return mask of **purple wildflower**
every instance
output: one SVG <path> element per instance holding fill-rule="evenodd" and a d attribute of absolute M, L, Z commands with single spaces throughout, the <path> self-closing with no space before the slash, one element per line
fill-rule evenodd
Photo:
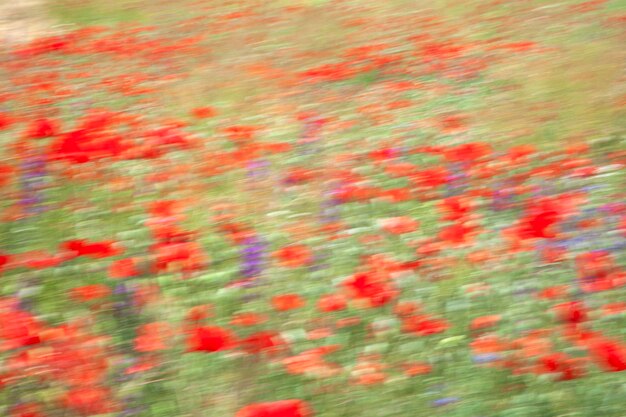
<path fill-rule="evenodd" d="M 248 178 L 253 179 L 261 179 L 266 177 L 268 173 L 269 162 L 265 160 L 261 159 L 257 159 L 249 162 L 247 166 L 247 174 Z"/>
<path fill-rule="evenodd" d="M 440 407 L 452 404 L 457 402 L 461 399 L 457 397 L 446 397 L 444 398 L 438 399 L 432 402 L 433 407 Z"/>
<path fill-rule="evenodd" d="M 46 172 L 45 167 L 45 160 L 40 156 L 34 156 L 23 161 L 21 168 L 20 183 L 23 196 L 21 200 L 21 204 L 26 207 L 27 211 L 34 215 L 42 212 L 42 208 L 40 205 L 43 201 L 43 197 L 40 191 L 44 188 Z"/>
<path fill-rule="evenodd" d="M 265 256 L 266 244 L 258 236 L 254 235 L 253 236 L 246 238 L 243 243 L 241 250 L 242 266 L 240 273 L 244 278 L 254 278 L 259 276 L 263 270 L 265 262 Z"/>
<path fill-rule="evenodd" d="M 474 355 L 471 360 L 475 363 L 480 364 L 493 362 L 498 360 L 502 358 L 502 356 L 498 354 L 490 353 L 486 353 L 488 354 L 482 354 Z"/>

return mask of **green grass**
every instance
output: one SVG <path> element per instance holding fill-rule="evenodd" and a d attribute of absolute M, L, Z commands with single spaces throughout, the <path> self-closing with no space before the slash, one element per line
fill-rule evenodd
<path fill-rule="evenodd" d="M 63 24 L 72 24 L 80 26 L 87 25 L 113 25 L 121 23 L 134 22 L 144 23 L 148 18 L 139 5 L 133 4 L 133 0 L 113 0 L 110 2 L 104 2 L 89 0 L 84 1 L 66 0 L 52 0 L 46 5 L 47 11 L 51 17 Z"/>

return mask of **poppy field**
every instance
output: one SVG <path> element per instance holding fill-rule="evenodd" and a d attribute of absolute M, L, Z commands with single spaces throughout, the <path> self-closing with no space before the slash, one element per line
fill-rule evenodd
<path fill-rule="evenodd" d="M 61 30 L 26 42 L 3 45 L 0 55 L 0 416 L 17 417 L 626 417 L 626 73 L 626 8 L 620 0 L 562 1 L 365 1 L 357 0 L 242 1 L 50 0 L 45 10 Z"/>

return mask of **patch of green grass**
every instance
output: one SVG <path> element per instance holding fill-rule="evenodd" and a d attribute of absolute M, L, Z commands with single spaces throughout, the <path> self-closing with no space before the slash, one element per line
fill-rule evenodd
<path fill-rule="evenodd" d="M 48 12 L 52 18 L 66 24 L 89 25 L 99 24 L 104 25 L 117 24 L 125 22 L 137 21 L 142 22 L 147 18 L 138 5 L 127 1 L 113 1 L 109 3 L 98 2 L 92 1 L 80 2 L 72 0 L 54 0 L 48 4 Z"/>

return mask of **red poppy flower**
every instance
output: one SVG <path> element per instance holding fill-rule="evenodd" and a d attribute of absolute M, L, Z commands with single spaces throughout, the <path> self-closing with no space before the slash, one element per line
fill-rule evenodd
<path fill-rule="evenodd" d="M 111 264 L 108 269 L 109 277 L 116 279 L 123 278 L 127 278 L 139 275 L 139 273 L 135 265 L 135 260 L 132 258 L 127 258 L 116 261 Z"/>
<path fill-rule="evenodd" d="M 455 224 L 445 227 L 440 231 L 439 236 L 441 240 L 454 244 L 463 244 L 468 242 L 476 229 L 463 223 L 455 223 Z"/>
<path fill-rule="evenodd" d="M 0 187 L 7 185 L 10 181 L 12 175 L 15 171 L 15 169 L 11 166 L 7 164 L 0 164 Z"/>
<path fill-rule="evenodd" d="M 421 310 L 422 306 L 418 303 L 413 301 L 399 301 L 394 305 L 393 309 L 393 313 L 399 316 L 404 317 L 409 316 Z"/>
<path fill-rule="evenodd" d="M 455 197 L 450 197 L 442 200 L 439 206 L 444 215 L 441 220 L 450 220 L 454 221 L 459 220 L 465 217 L 471 211 L 471 207 L 467 199 L 460 196 Z"/>
<path fill-rule="evenodd" d="M 231 349 L 236 345 L 235 336 L 231 331 L 217 326 L 205 326 L 195 328 L 189 337 L 187 343 L 189 352 L 197 352 L 201 351 L 206 352 L 216 352 Z"/>
<path fill-rule="evenodd" d="M 431 168 L 425 169 L 417 173 L 415 177 L 417 183 L 424 187 L 430 188 L 434 188 L 442 185 L 447 183 L 450 173 L 444 168 L 438 167 Z"/>
<path fill-rule="evenodd" d="M 390 302 L 397 295 L 397 291 L 392 288 L 390 284 L 376 281 L 372 275 L 367 273 L 357 273 L 343 282 L 343 285 L 348 291 L 351 296 L 357 299 L 365 299 L 368 303 L 370 307 L 380 307 Z"/>
<path fill-rule="evenodd" d="M 14 123 L 14 119 L 6 113 L 2 112 L 0 112 L 0 131 L 6 129 L 7 129 Z"/>
<path fill-rule="evenodd" d="M 82 302 L 92 301 L 109 295 L 110 291 L 109 287 L 105 285 L 101 284 L 94 284 L 92 285 L 87 285 L 79 287 L 72 289 L 71 294 L 72 298 Z"/>
<path fill-rule="evenodd" d="M 62 248 L 70 251 L 74 253 L 74 256 L 85 256 L 93 258 L 101 258 L 114 256 L 120 254 L 122 250 L 114 247 L 115 243 L 114 241 L 105 241 L 89 243 L 85 240 L 71 240 L 61 244 Z"/>
<path fill-rule="evenodd" d="M 554 299 L 563 297 L 567 294 L 569 286 L 565 285 L 561 285 L 555 286 L 548 287 L 544 289 L 537 293 L 537 297 L 543 299 Z"/>
<path fill-rule="evenodd" d="M 559 304 L 554 306 L 558 319 L 563 322 L 571 324 L 579 324 L 587 320 L 587 311 L 583 303 L 579 301 L 572 301 Z"/>
<path fill-rule="evenodd" d="M 21 264 L 29 268 L 36 269 L 41 269 L 48 268 L 56 266 L 60 264 L 65 260 L 62 256 L 58 255 L 50 255 L 42 252 L 35 251 L 21 254 Z"/>
<path fill-rule="evenodd" d="M 292 268 L 300 267 L 308 264 L 312 261 L 313 257 L 311 250 L 307 246 L 303 245 L 290 245 L 292 246 L 287 246 L 275 252 L 274 255 L 279 259 L 282 266 Z"/>
<path fill-rule="evenodd" d="M 419 336 L 427 336 L 444 332 L 451 326 L 448 322 L 442 319 L 432 318 L 425 315 L 419 315 L 421 316 L 416 316 L 405 318 L 403 322 L 403 331 L 410 333 L 413 333 Z"/>
<path fill-rule="evenodd" d="M 212 315 L 211 312 L 213 306 L 207 305 L 201 305 L 190 308 L 186 316 L 186 320 L 193 321 L 199 321 L 204 319 Z"/>
<path fill-rule="evenodd" d="M 57 134 L 59 129 L 56 121 L 50 119 L 42 118 L 43 119 L 38 119 L 32 122 L 28 128 L 26 135 L 29 139 L 39 139 L 54 136 Z"/>
<path fill-rule="evenodd" d="M 101 414 L 105 414 L 113 411 L 114 409 L 110 401 L 112 396 L 108 389 L 101 387 L 90 387 L 77 387 L 67 392 L 62 398 L 62 402 L 65 407 L 72 410 L 81 415 L 87 416 Z"/>
<path fill-rule="evenodd" d="M 237 125 L 227 127 L 223 130 L 226 135 L 233 141 L 237 142 L 246 141 L 253 139 L 256 133 L 260 128 L 256 126 L 251 126 Z"/>
<path fill-rule="evenodd" d="M 168 324 L 161 322 L 152 322 L 140 326 L 137 330 L 138 335 L 135 339 L 134 344 L 135 350 L 139 352 L 151 352 L 168 349 L 167 348 L 166 340 L 171 333 Z"/>
<path fill-rule="evenodd" d="M 542 356 L 539 360 L 537 372 L 542 373 L 549 373 L 558 374 L 558 380 L 560 381 L 576 379 L 582 376 L 584 372 L 579 363 L 575 358 L 571 358 L 567 355 L 563 353 L 553 353 Z"/>
<path fill-rule="evenodd" d="M 234 417 L 313 417 L 313 413 L 307 403 L 298 399 L 297 399 L 260 403 L 251 404 L 243 408 L 236 413 Z"/>
<path fill-rule="evenodd" d="M 626 302 L 617 302 L 613 303 L 605 304 L 602 309 L 603 309 L 603 315 L 606 316 L 615 315 L 620 314 L 626 312 Z"/>
<path fill-rule="evenodd" d="M 589 348 L 591 355 L 595 362 L 605 370 L 611 372 L 615 372 L 626 371 L 626 346 L 622 345 L 615 341 L 607 339 L 603 337 L 600 337 L 591 341 Z"/>
<path fill-rule="evenodd" d="M 15 310 L 14 311 L 0 312 L 0 339 L 4 339 L 7 347 L 18 347 L 35 345 L 41 342 L 40 333 L 44 330 L 41 324 L 37 322 L 35 318 L 25 311 Z"/>
<path fill-rule="evenodd" d="M 559 221 L 560 217 L 556 211 L 544 211 L 539 213 L 525 217 L 522 221 L 522 233 L 520 237 L 525 238 L 552 238 L 557 236 L 551 228 Z"/>
<path fill-rule="evenodd" d="M 165 217 L 167 218 L 175 216 L 178 208 L 178 202 L 175 200 L 157 200 L 159 201 L 154 201 L 149 204 L 148 209 L 151 216 L 158 217 Z"/>
<path fill-rule="evenodd" d="M 433 370 L 432 366 L 427 363 L 417 362 L 415 363 L 408 363 L 403 366 L 404 372 L 407 376 L 411 377 L 419 375 L 429 374 Z"/>
<path fill-rule="evenodd" d="M 478 317 L 472 320 L 470 327 L 472 330 L 476 330 L 488 328 L 497 325 L 501 318 L 501 315 L 488 315 L 484 316 Z"/>
<path fill-rule="evenodd" d="M 191 113 L 195 117 L 199 119 L 201 119 L 213 117 L 217 114 L 214 108 L 206 106 L 202 107 L 198 107 L 193 109 Z"/>
<path fill-rule="evenodd" d="M 285 343 L 278 333 L 270 331 L 263 331 L 254 333 L 240 341 L 242 346 L 249 354 L 257 354 L 265 352 L 270 353 L 277 352 Z"/>
<path fill-rule="evenodd" d="M 9 263 L 10 259 L 8 255 L 5 255 L 0 253 L 0 272 L 1 274 L 6 264 L 7 265 Z"/>
<path fill-rule="evenodd" d="M 231 325 L 242 326 L 252 326 L 263 323 L 269 319 L 264 315 L 259 314 L 251 312 L 245 312 L 241 313 L 235 315 L 231 320 Z"/>
<path fill-rule="evenodd" d="M 520 159 L 532 154 L 536 152 L 535 146 L 530 145 L 521 145 L 510 148 L 507 156 L 512 162 L 516 162 Z"/>
<path fill-rule="evenodd" d="M 305 305 L 305 300 L 297 294 L 282 294 L 284 295 L 279 295 L 272 298 L 271 302 L 274 308 L 278 311 L 286 311 L 299 308 Z"/>
<path fill-rule="evenodd" d="M 450 162 L 457 162 L 461 161 L 468 162 L 472 162 L 490 154 L 492 150 L 488 144 L 484 143 L 467 143 L 448 148 L 444 153 L 445 158 Z"/>
<path fill-rule="evenodd" d="M 346 298 L 339 294 L 328 294 L 320 297 L 317 304 L 318 309 L 323 312 L 329 312 L 342 310 L 346 308 Z"/>
<path fill-rule="evenodd" d="M 288 170 L 287 174 L 285 178 L 285 182 L 289 184 L 300 184 L 305 183 L 310 180 L 314 178 L 314 172 L 303 168 L 296 167 Z"/>
<path fill-rule="evenodd" d="M 439 119 L 439 123 L 441 130 L 445 133 L 456 133 L 461 132 L 467 129 L 466 126 L 466 118 L 461 115 L 448 115 Z"/>

